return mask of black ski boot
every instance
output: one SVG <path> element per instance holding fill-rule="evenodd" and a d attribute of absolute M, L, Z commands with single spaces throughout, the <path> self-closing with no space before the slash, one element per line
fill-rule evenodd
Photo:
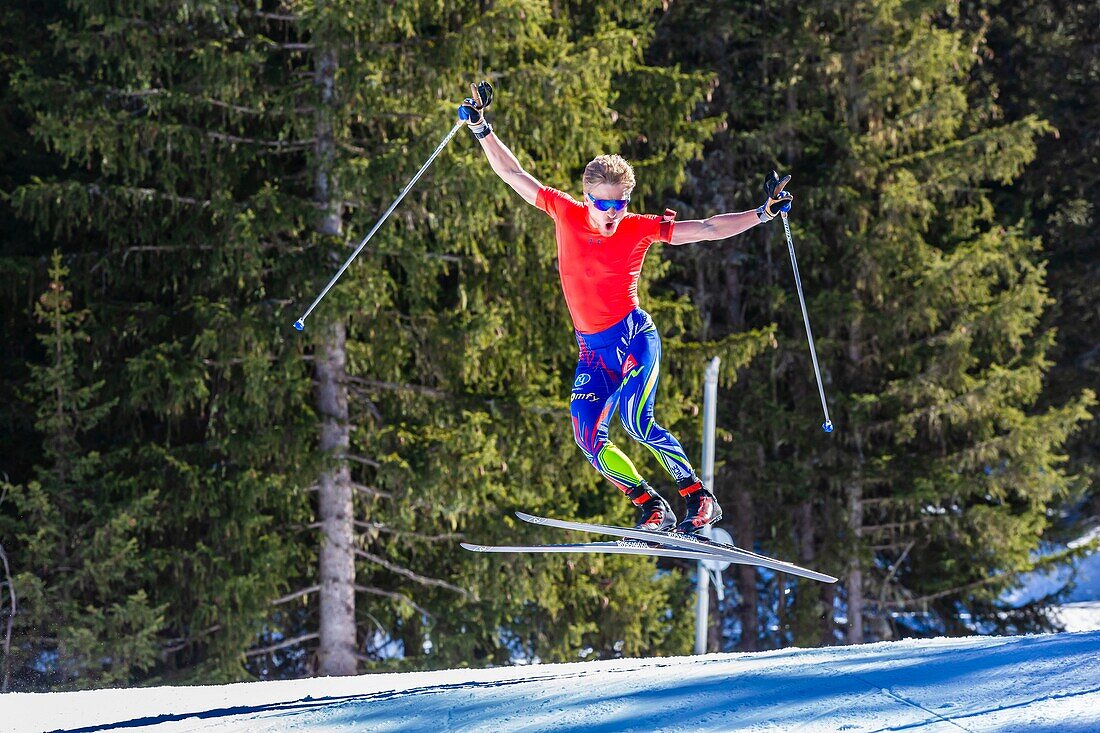
<path fill-rule="evenodd" d="M 658 494 L 648 485 L 648 484 L 644 482 L 638 487 L 626 493 L 637 508 L 637 522 L 634 528 L 655 531 L 670 531 L 676 526 L 677 518 L 668 502 Z"/>
<path fill-rule="evenodd" d="M 684 520 L 677 525 L 677 531 L 686 534 L 692 534 L 718 522 L 722 517 L 723 512 L 713 493 L 704 487 L 700 481 L 695 480 L 689 484 L 680 487 L 679 492 L 685 499 L 686 508 Z"/>

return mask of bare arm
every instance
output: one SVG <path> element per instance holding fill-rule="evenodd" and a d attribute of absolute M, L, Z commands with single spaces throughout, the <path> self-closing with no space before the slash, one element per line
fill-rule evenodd
<path fill-rule="evenodd" d="M 479 141 L 494 172 L 529 204 L 535 205 L 538 193 L 542 186 L 540 182 L 524 170 L 515 156 L 496 136 L 482 113 L 493 101 L 494 91 L 492 86 L 487 80 L 476 84 L 471 84 L 471 97 L 465 99 L 458 109 L 459 118 L 466 121 L 470 130 Z"/>
<path fill-rule="evenodd" d="M 789 212 L 794 195 L 784 190 L 791 177 L 789 174 L 781 179 L 776 172 L 772 171 L 765 178 L 764 188 L 767 198 L 764 205 L 754 210 L 716 215 L 703 220 L 689 220 L 675 224 L 670 244 L 679 245 L 711 240 L 720 240 L 737 235 L 760 223 L 768 222 L 781 213 Z"/>
<path fill-rule="evenodd" d="M 762 222 L 755 210 L 741 212 L 716 215 L 703 220 L 686 220 L 675 224 L 670 244 L 675 245 L 688 244 L 703 241 L 720 240 L 737 235 Z"/>
<path fill-rule="evenodd" d="M 501 142 L 495 133 L 492 132 L 479 140 L 494 172 L 506 183 L 518 193 L 528 204 L 535 205 L 537 196 L 542 184 L 524 169 L 510 149 Z"/>

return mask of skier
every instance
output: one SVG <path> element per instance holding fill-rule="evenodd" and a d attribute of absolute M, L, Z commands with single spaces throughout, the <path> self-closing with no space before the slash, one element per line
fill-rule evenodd
<path fill-rule="evenodd" d="M 579 353 L 570 403 L 574 437 L 590 463 L 630 499 L 637 509 L 639 529 L 694 533 L 722 518 L 722 510 L 711 490 L 702 484 L 677 439 L 655 421 L 654 410 L 662 344 L 651 316 L 639 307 L 637 286 L 645 254 L 654 241 L 677 245 L 730 238 L 789 209 L 793 196 L 783 189 L 791 176 L 781 179 L 773 172 L 766 180 L 767 201 L 755 210 L 713 216 L 703 220 L 674 221 L 675 212 L 666 209 L 665 216 L 629 214 L 626 209 L 636 180 L 631 165 L 619 155 L 600 155 L 587 164 L 582 178 L 583 202 L 542 184 L 522 167 L 512 152 L 495 135 L 483 112 L 492 101 L 493 89 L 488 82 L 480 82 L 460 105 L 459 114 L 479 141 L 494 172 L 528 203 L 547 213 L 555 222 L 560 282 L 574 326 Z M 616 409 L 628 436 L 646 446 L 672 477 L 685 501 L 685 517 L 678 523 L 670 504 L 644 480 L 629 458 L 608 439 L 609 422 Z"/>

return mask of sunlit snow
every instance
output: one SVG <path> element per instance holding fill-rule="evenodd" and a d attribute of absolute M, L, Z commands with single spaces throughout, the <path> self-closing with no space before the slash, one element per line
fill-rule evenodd
<path fill-rule="evenodd" d="M 1069 733 L 1100 731 L 1100 631 L 1030 636 L 908 640 L 856 646 L 658 659 L 630 659 L 585 663 L 374 675 L 204 687 L 156 688 L 0 696 L 0 731 L 156 731 L 281 732 L 298 731 L 570 731 L 800 731 L 1055 731 Z"/>

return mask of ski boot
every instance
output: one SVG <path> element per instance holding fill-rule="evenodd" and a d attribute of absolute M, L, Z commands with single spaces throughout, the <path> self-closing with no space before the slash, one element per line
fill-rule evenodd
<path fill-rule="evenodd" d="M 643 482 L 638 487 L 626 493 L 638 510 L 635 528 L 653 531 L 668 531 L 673 529 L 677 522 L 676 516 L 668 502 L 658 494 L 647 484 L 647 483 Z"/>
<path fill-rule="evenodd" d="M 679 494 L 685 498 L 686 510 L 684 519 L 677 527 L 677 531 L 686 534 L 693 534 L 708 526 L 715 524 L 722 518 L 722 509 L 712 492 L 705 488 L 698 479 L 685 482 L 679 489 Z"/>

